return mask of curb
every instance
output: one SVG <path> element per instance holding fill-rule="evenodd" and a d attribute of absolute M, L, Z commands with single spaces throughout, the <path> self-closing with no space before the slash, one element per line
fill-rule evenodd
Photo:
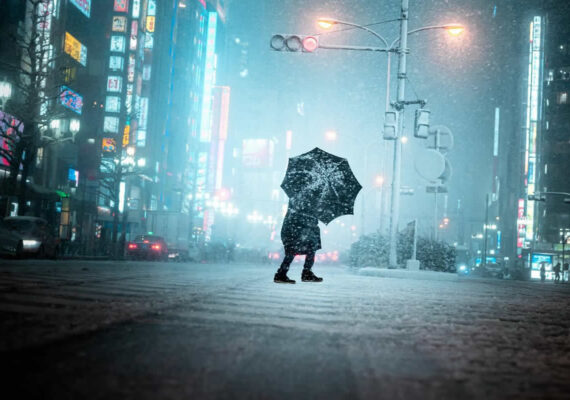
<path fill-rule="evenodd" d="M 357 270 L 358 275 L 382 277 L 385 278 L 413 279 L 422 280 L 436 280 L 457 281 L 462 279 L 454 273 L 431 271 L 417 270 L 413 271 L 405 269 L 386 269 L 374 267 L 365 267 Z"/>

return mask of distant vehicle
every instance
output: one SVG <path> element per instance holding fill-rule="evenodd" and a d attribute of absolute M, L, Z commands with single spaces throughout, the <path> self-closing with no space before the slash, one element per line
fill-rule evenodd
<path fill-rule="evenodd" d="M 484 272 L 485 276 L 491 277 L 498 278 L 502 279 L 504 276 L 504 269 L 502 265 L 498 263 L 494 262 L 489 263 L 489 262 L 484 266 Z"/>
<path fill-rule="evenodd" d="M 127 256 L 132 259 L 159 260 L 168 261 L 168 247 L 163 237 L 155 235 L 139 235 L 132 241 L 127 243 Z"/>
<path fill-rule="evenodd" d="M 15 230 L 11 230 L 4 222 L 3 219 L 0 219 L 0 254 L 4 255 L 13 256 L 19 258 L 23 256 L 23 240 L 22 236 L 18 234 Z"/>
<path fill-rule="evenodd" d="M 456 264 L 456 272 L 460 275 L 469 275 L 471 271 L 471 268 L 465 262 L 461 262 Z"/>
<path fill-rule="evenodd" d="M 36 217 L 16 216 L 18 217 L 8 217 L 3 220 L 4 224 L 10 231 L 19 235 L 22 239 L 22 255 L 30 254 L 40 258 L 44 258 L 48 257 L 53 259 L 57 258 L 59 251 L 59 240 L 53 234 L 53 229 L 44 219 Z"/>
<path fill-rule="evenodd" d="M 460 275 L 470 275 L 472 269 L 469 262 L 470 255 L 470 251 L 464 246 L 456 246 L 456 272 Z"/>
<path fill-rule="evenodd" d="M 169 211 L 147 211 L 146 227 L 148 235 L 154 235 L 162 237 L 167 245 L 170 254 L 169 256 L 171 260 L 182 261 L 188 261 L 190 257 L 189 252 L 191 244 L 189 240 L 190 234 L 190 215 Z"/>

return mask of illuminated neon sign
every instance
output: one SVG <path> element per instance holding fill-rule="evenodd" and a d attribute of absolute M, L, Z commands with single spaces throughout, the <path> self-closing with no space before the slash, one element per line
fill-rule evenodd
<path fill-rule="evenodd" d="M 87 47 L 85 46 L 74 37 L 70 33 L 66 32 L 65 35 L 64 51 L 68 54 L 74 59 L 84 66 L 86 66 L 87 62 Z"/>
<path fill-rule="evenodd" d="M 527 195 L 535 192 L 536 178 L 536 170 L 537 154 L 536 149 L 538 140 L 540 113 L 541 89 L 541 73 L 543 58 L 542 52 L 543 48 L 542 29 L 542 17 L 536 15 L 530 25 L 530 33 L 527 94 L 525 133 L 525 151 L 524 166 L 526 193 Z M 525 240 L 532 241 L 534 237 L 535 202 L 528 199 L 526 206 L 526 213 Z"/>
<path fill-rule="evenodd" d="M 114 0 L 114 11 L 119 12 L 128 12 L 128 0 Z"/>
<path fill-rule="evenodd" d="M 80 10 L 85 16 L 89 18 L 90 16 L 91 0 L 70 0 L 70 2 Z"/>
<path fill-rule="evenodd" d="M 212 92 L 215 81 L 215 50 L 217 21 L 217 12 L 208 12 L 208 24 L 206 46 L 204 84 L 202 102 L 200 141 L 205 142 L 209 142 L 211 138 L 211 114 Z"/>
<path fill-rule="evenodd" d="M 78 114 L 82 114 L 83 97 L 76 92 L 66 86 L 62 86 L 61 91 L 59 96 L 60 102 L 64 107 L 69 109 L 73 111 Z"/>

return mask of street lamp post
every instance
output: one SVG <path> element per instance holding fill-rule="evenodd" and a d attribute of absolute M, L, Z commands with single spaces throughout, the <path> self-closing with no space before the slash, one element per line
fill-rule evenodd
<path fill-rule="evenodd" d="M 451 24 L 423 27 L 408 31 L 409 9 L 409 0 L 401 0 L 400 21 L 400 34 L 389 47 L 387 41 L 379 34 L 367 27 L 353 23 L 329 18 L 319 18 L 319 25 L 324 28 L 328 28 L 336 24 L 351 26 L 367 31 L 382 41 L 385 46 L 384 48 L 355 46 L 332 46 L 319 44 L 318 48 L 344 50 L 353 50 L 383 52 L 388 54 L 386 109 L 389 109 L 390 72 L 391 52 L 398 53 L 397 96 L 397 101 L 391 106 L 395 108 L 398 114 L 397 129 L 394 141 L 393 169 L 391 191 L 390 232 L 389 267 L 397 268 L 397 235 L 399 215 L 399 200 L 401 184 L 401 160 L 404 113 L 405 106 L 409 104 L 415 104 L 420 102 L 405 102 L 405 87 L 407 69 L 406 58 L 408 52 L 407 43 L 408 35 L 426 30 L 439 29 L 446 29 L 453 35 L 460 35 L 465 28 L 458 24 Z"/>

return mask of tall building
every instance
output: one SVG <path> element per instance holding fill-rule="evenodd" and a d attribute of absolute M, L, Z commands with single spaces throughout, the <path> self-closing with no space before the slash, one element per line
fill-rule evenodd
<path fill-rule="evenodd" d="M 155 59 L 155 69 L 160 78 L 154 85 L 157 95 L 150 106 L 157 117 L 151 121 L 151 129 L 156 132 L 158 141 L 155 147 L 157 188 L 153 195 L 157 198 L 154 210 L 162 212 L 175 211 L 187 216 L 196 236 L 205 237 L 209 235 L 215 212 L 210 203 L 222 187 L 222 174 L 230 96 L 230 89 L 226 86 L 219 86 L 223 79 L 222 71 L 225 42 L 224 28 L 226 11 L 222 1 L 198 0 L 167 1 L 158 11 L 157 24 L 157 53 Z"/>
<path fill-rule="evenodd" d="M 520 75 L 519 113 L 520 117 L 519 130 L 510 136 L 509 152 L 505 156 L 508 163 L 503 171 L 505 178 L 501 191 L 505 194 L 500 206 L 503 227 L 508 234 L 505 245 L 510 246 L 511 240 L 515 247 L 510 254 L 533 268 L 532 276 L 538 277 L 538 261 L 546 261 L 550 264 L 561 259 L 562 248 L 561 239 L 570 228 L 570 205 L 565 203 L 563 194 L 548 194 L 538 201 L 533 200 L 532 194 L 547 192 L 570 193 L 570 180 L 567 172 L 570 165 L 570 103 L 567 98 L 570 87 L 570 5 L 554 1 L 538 2 L 530 0 L 524 3 L 529 7 L 520 7 L 514 19 L 523 27 L 518 36 L 521 65 L 512 64 L 514 69 L 520 71 Z"/>
<path fill-rule="evenodd" d="M 542 46 L 543 54 L 543 68 L 538 89 L 541 93 L 541 113 L 539 121 L 539 136 L 537 140 L 536 190 L 540 192 L 553 192 L 570 193 L 570 30 L 570 4 L 559 5 L 546 9 L 541 20 L 544 42 Z M 570 195 L 546 195 L 546 201 L 536 204 L 536 240 L 553 244 L 560 244 L 562 237 L 570 237 L 570 205 L 562 201 Z M 560 246 L 554 246 L 556 250 Z"/>
<path fill-rule="evenodd" d="M 29 214 L 44 217 L 54 226 L 59 228 L 60 239 L 69 239 L 72 233 L 71 228 L 76 218 L 75 212 L 80 206 L 81 200 L 79 183 L 83 178 L 78 160 L 78 149 L 96 135 L 91 117 L 99 111 L 92 107 L 91 100 L 96 98 L 96 83 L 99 74 L 98 65 L 100 57 L 98 36 L 99 14 L 89 1 L 70 0 L 66 1 L 45 0 L 40 2 L 22 1 L 5 1 L 2 5 L 2 35 L 2 59 L 7 62 L 9 73 L 3 76 L 18 90 L 13 90 L 10 110 L 13 118 L 24 121 L 23 130 L 28 135 L 33 134 L 36 143 L 28 148 L 26 156 L 33 162 L 26 177 L 26 203 L 19 205 L 13 193 L 5 198 L 2 207 L 3 214 Z M 17 172 L 20 182 L 25 177 L 21 166 Z M 31 108 L 25 104 L 38 104 Z M 9 57 L 4 57 L 10 48 Z"/>
<path fill-rule="evenodd" d="M 149 126 L 151 109 L 149 105 L 151 96 L 152 82 L 156 75 L 153 70 L 154 42 L 157 10 L 161 7 L 156 0 L 115 0 L 106 4 L 108 12 L 104 23 L 105 29 L 104 42 L 107 46 L 101 82 L 101 94 L 100 105 L 103 111 L 103 117 L 99 122 L 98 139 L 100 155 L 99 176 L 99 187 L 97 198 L 99 229 L 117 228 L 117 218 L 120 214 L 121 229 L 127 236 L 144 229 L 144 212 L 153 204 L 151 196 L 155 167 L 152 162 L 153 150 L 153 139 L 149 131 Z"/>

